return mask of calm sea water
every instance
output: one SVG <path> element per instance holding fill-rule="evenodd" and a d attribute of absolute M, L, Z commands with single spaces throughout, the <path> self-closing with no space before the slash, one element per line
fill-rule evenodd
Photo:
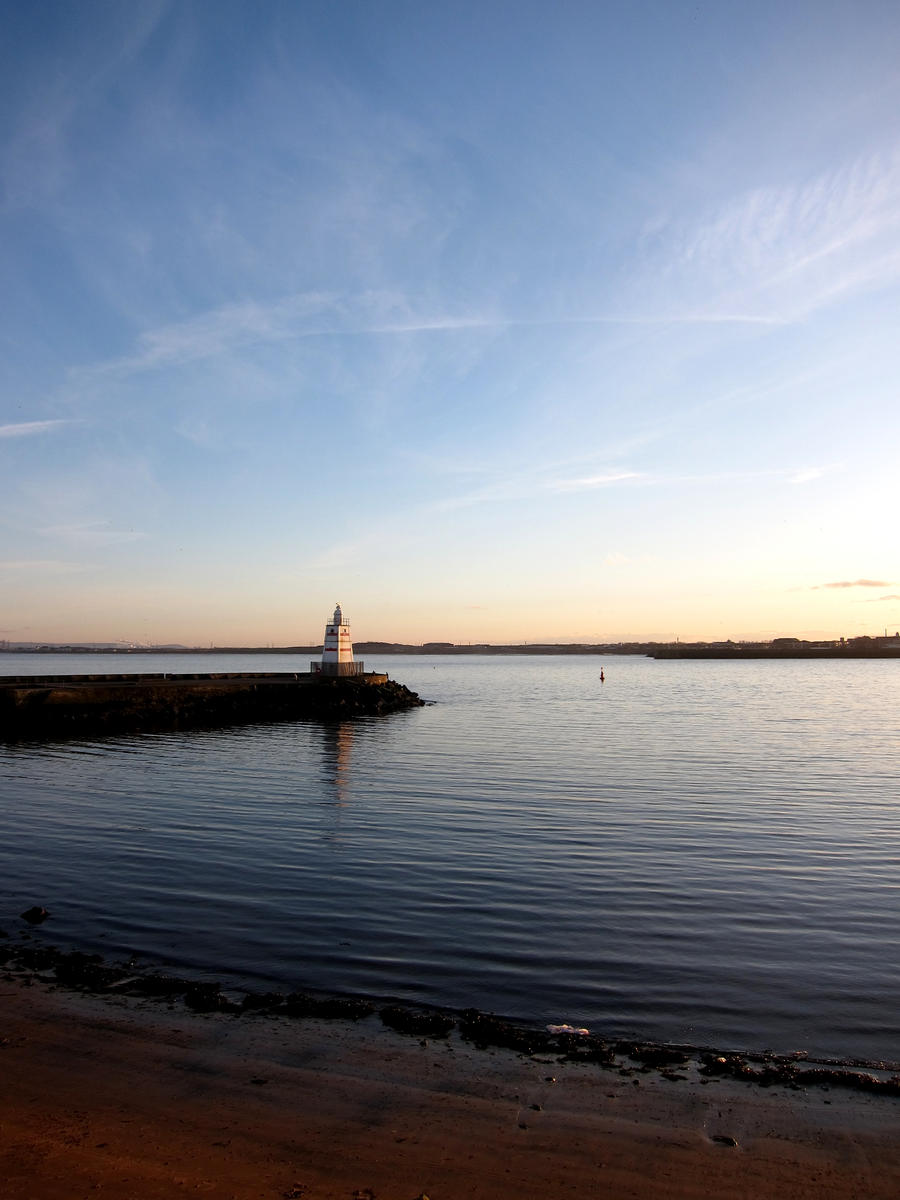
<path fill-rule="evenodd" d="M 410 685 L 434 705 L 387 718 L 329 725 L 305 722 L 40 745 L 0 745 L 0 925 L 14 934 L 22 908 L 39 902 L 54 913 L 38 935 L 60 945 L 97 949 L 114 958 L 136 951 L 149 963 L 260 987 L 317 987 L 485 1009 L 530 1019 L 577 1022 L 599 1033 L 900 1061 L 900 663 L 888 661 L 656 662 L 640 658 L 606 658 L 603 685 L 596 657 L 382 657 L 368 664 Z M 282 656 L 4 657 L 2 673 L 298 669 L 298 659 Z"/>

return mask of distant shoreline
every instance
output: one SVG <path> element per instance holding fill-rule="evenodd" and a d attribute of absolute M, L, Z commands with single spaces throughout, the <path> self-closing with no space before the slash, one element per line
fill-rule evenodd
<path fill-rule="evenodd" d="M 357 642 L 354 649 L 358 655 L 499 656 L 642 656 L 657 659 L 747 659 L 900 658 L 900 635 L 882 638 L 862 637 L 831 642 L 809 642 L 798 639 L 783 638 L 768 642 L 673 642 L 639 642 L 596 644 L 563 643 L 481 644 L 428 643 L 417 645 L 380 642 Z M 284 655 L 321 656 L 323 646 L 211 646 L 207 647 L 157 646 L 136 647 L 65 644 L 43 644 L 31 646 L 0 647 L 0 654 L 79 654 L 124 656 L 143 655 Z"/>

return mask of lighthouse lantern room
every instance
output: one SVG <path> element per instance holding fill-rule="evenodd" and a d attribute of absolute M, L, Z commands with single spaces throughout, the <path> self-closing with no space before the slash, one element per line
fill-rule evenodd
<path fill-rule="evenodd" d="M 347 676 L 364 674 L 364 663 L 354 662 L 349 621 L 343 615 L 340 604 L 337 604 L 330 622 L 326 625 L 321 663 L 311 663 L 311 671 L 315 674 L 334 676 Z"/>

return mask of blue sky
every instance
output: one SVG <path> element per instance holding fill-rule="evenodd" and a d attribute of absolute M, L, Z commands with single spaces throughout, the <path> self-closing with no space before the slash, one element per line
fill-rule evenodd
<path fill-rule="evenodd" d="M 64 3 L 3 3 L 5 35 L 0 45 L 0 260 L 3 274 L 0 373 L 0 639 L 245 644 L 314 642 L 339 598 L 359 639 L 483 641 L 858 635 L 900 626 L 897 453 L 900 428 L 900 8 L 894 3 L 600 3 L 202 2 Z"/>

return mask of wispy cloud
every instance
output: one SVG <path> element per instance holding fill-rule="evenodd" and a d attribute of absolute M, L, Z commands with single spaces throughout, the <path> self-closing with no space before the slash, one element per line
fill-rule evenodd
<path fill-rule="evenodd" d="M 829 468 L 825 467 L 810 467 L 799 470 L 789 478 L 789 482 L 795 485 L 802 485 L 820 479 L 828 473 Z"/>
<path fill-rule="evenodd" d="M 697 488 L 744 483 L 755 480 L 787 481 L 792 483 L 803 482 L 798 476 L 806 473 L 782 468 L 770 468 L 685 474 L 618 469 L 599 470 L 589 474 L 582 473 L 568 477 L 559 475 L 562 467 L 574 465 L 557 462 L 553 464 L 535 464 L 533 469 L 497 475 L 476 488 L 437 501 L 429 506 L 429 511 L 437 513 L 449 512 L 478 505 L 520 501 L 552 493 L 560 495 L 573 495 L 622 486 L 646 488 L 686 487 Z M 810 479 L 813 471 L 824 472 L 826 468 L 810 468 Z"/>
<path fill-rule="evenodd" d="M 882 588 L 890 586 L 890 581 L 884 581 L 865 579 L 859 579 L 851 581 L 837 581 L 814 586 L 811 590 L 834 589 L 844 589 L 860 587 L 867 588 Z"/>
<path fill-rule="evenodd" d="M 9 571 L 59 573 L 67 573 L 87 570 L 87 564 L 51 559 L 36 559 L 34 560 L 0 560 L 0 570 Z"/>
<path fill-rule="evenodd" d="M 879 597 L 873 597 L 867 598 L 867 602 L 879 603 L 889 601 L 900 601 L 900 594 L 889 594 Z"/>
<path fill-rule="evenodd" d="M 86 522 L 48 526 L 37 531 L 42 535 L 56 537 L 77 546 L 101 547 L 110 545 L 123 544 L 140 540 L 147 536 L 142 531 L 130 530 L 116 530 L 109 527 L 109 521 L 92 521 Z"/>
<path fill-rule="evenodd" d="M 389 293 L 362 293 L 358 295 L 312 292 L 213 308 L 186 320 L 147 330 L 140 335 L 134 352 L 74 370 L 73 380 L 106 376 L 127 377 L 230 354 L 255 345 L 328 337 L 398 337 L 419 334 L 433 334 L 586 326 L 656 326 L 672 324 L 780 324 L 780 317 L 749 313 L 656 311 L 638 315 L 626 311 L 595 314 L 506 314 L 490 309 L 461 313 L 430 311 L 427 305 L 418 306 L 413 300 Z"/>
<path fill-rule="evenodd" d="M 328 312 L 335 304 L 334 298 L 323 294 L 313 293 L 298 295 L 269 304 L 254 302 L 220 307 L 179 323 L 165 325 L 141 334 L 136 353 L 82 369 L 89 374 L 130 375 L 217 356 L 243 346 L 301 336 L 310 332 L 304 322 Z"/>
<path fill-rule="evenodd" d="M 829 468 L 811 468 L 798 471 L 789 471 L 775 467 L 756 470 L 739 470 L 690 474 L 641 472 L 637 471 L 612 471 L 595 475 L 553 480 L 543 485 L 546 489 L 557 492 L 570 492 L 587 491 L 637 480 L 642 486 L 713 485 L 762 479 L 784 479 L 793 484 L 802 484 L 822 476 Z"/>
<path fill-rule="evenodd" d="M 25 94 L 11 124 L 15 130 L 4 149 L 6 172 L 0 212 L 11 211 L 19 207 L 33 207 L 56 197 L 70 176 L 72 155 L 70 140 L 71 128 L 79 114 L 92 108 L 103 89 L 117 73 L 134 61 L 170 7 L 168 0 L 149 0 L 133 11 L 109 14 L 102 30 L 93 30 L 94 37 L 84 41 L 85 53 L 49 58 L 35 74 L 39 82 Z"/>
<path fill-rule="evenodd" d="M 49 420 L 26 422 L 0 425 L 0 438 L 14 438 L 32 436 L 50 432 L 58 428 L 72 423 L 72 421 L 64 419 Z"/>
<path fill-rule="evenodd" d="M 553 318 L 510 321 L 509 325 L 522 326 L 539 326 L 606 325 L 629 326 L 745 324 L 771 326 L 789 324 L 789 319 L 775 315 L 734 312 L 722 312 L 697 310 L 687 312 L 662 309 L 639 314 L 626 312 L 601 315 L 562 316 Z"/>
<path fill-rule="evenodd" d="M 800 320 L 842 295 L 896 279 L 900 273 L 900 211 L 895 200 L 900 186 L 900 154 L 883 152 L 858 159 L 799 184 L 758 188 L 737 197 L 701 224 L 673 241 L 668 275 L 681 280 L 683 286 L 701 286 L 716 297 L 715 307 L 783 321 Z"/>
<path fill-rule="evenodd" d="M 593 490 L 636 479 L 641 478 L 640 473 L 629 471 L 617 471 L 586 477 L 553 481 L 546 485 L 550 490 L 558 492 L 573 492 Z"/>
<path fill-rule="evenodd" d="M 102 376 L 124 377 L 225 355 L 255 345 L 331 336 L 396 336 L 420 333 L 502 329 L 514 323 L 492 313 L 454 314 L 421 310 L 400 294 L 376 292 L 347 295 L 309 291 L 281 297 L 270 301 L 253 301 L 211 309 L 189 319 L 148 330 L 140 335 L 135 352 L 73 371 L 74 379 Z"/>

